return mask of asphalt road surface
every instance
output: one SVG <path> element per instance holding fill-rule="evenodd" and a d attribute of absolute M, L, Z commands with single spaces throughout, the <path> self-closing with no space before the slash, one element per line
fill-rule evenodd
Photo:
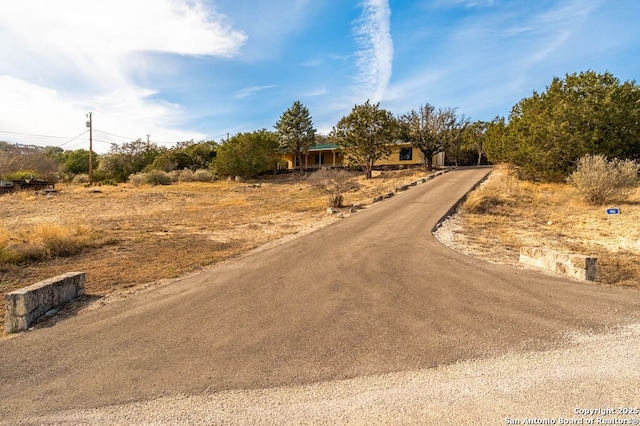
<path fill-rule="evenodd" d="M 344 386 L 362 379 L 418 372 L 441 372 L 460 364 L 515 357 L 518 364 L 518 354 L 551 354 L 576 344 L 569 336 L 595 335 L 638 323 L 640 292 L 567 280 L 479 261 L 442 246 L 430 233 L 436 222 L 489 170 L 471 169 L 450 172 L 322 229 L 281 245 L 230 261 L 159 288 L 0 342 L 0 422 L 4 424 L 63 422 L 73 410 L 108 410 L 112 406 L 130 407 L 152 401 L 166 401 L 151 406 L 155 415 L 170 407 L 174 398 L 207 398 L 245 391 L 247 404 L 259 404 L 264 394 L 280 389 L 299 390 L 299 395 L 328 382 Z M 464 388 L 444 401 L 454 407 Z M 350 400 L 346 397 L 334 399 L 336 407 Z M 603 362 L 617 363 L 614 351 Z M 134 422 L 133 417 L 120 417 L 119 423 Z M 428 424 L 429 412 L 416 419 Z M 224 417 L 206 423 L 225 423 Z M 324 414 L 333 410 L 325 401 Z M 625 334 L 636 342 L 639 334 Z M 517 380 L 518 367 L 511 374 Z"/>

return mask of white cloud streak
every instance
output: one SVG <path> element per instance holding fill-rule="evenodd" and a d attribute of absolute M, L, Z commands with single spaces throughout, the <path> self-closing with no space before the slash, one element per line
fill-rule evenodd
<path fill-rule="evenodd" d="M 11 102 L 0 103 L 0 129 L 53 134 L 74 134 L 85 113 L 92 109 L 97 118 L 109 123 L 111 131 L 124 134 L 157 133 L 167 138 L 179 135 L 180 110 L 178 106 L 152 100 L 155 89 L 138 86 L 131 75 L 142 68 L 138 63 L 144 62 L 141 52 L 158 52 L 178 55 L 233 56 L 246 40 L 246 36 L 229 25 L 225 18 L 203 4 L 201 0 L 112 0 L 108 1 L 64 0 L 24 0 L 4 3 L 0 21 L 0 93 L 11 98 Z M 37 122 L 33 113 L 38 110 Z"/>
<path fill-rule="evenodd" d="M 390 24 L 391 11 L 387 0 L 367 0 L 362 3 L 363 9 L 363 14 L 356 22 L 354 32 L 360 49 L 357 53 L 358 61 L 358 69 L 361 75 L 360 80 L 371 101 L 376 102 L 382 99 L 392 75 L 393 47 Z"/>
<path fill-rule="evenodd" d="M 276 85 L 265 85 L 261 86 L 255 86 L 244 88 L 235 93 L 235 98 L 239 99 L 243 99 L 254 95 L 262 91 L 277 87 Z"/>

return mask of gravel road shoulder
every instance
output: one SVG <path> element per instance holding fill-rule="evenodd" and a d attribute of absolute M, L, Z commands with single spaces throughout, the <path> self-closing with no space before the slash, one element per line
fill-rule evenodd
<path fill-rule="evenodd" d="M 41 418 L 25 419 L 25 423 L 86 424 L 214 424 L 237 425 L 260 424 L 355 424 L 510 424 L 524 424 L 525 419 L 551 419 L 560 424 L 560 419 L 586 420 L 591 419 L 640 421 L 640 415 L 618 413 L 618 408 L 637 408 L 640 402 L 640 325 L 635 324 L 601 335 L 571 335 L 566 348 L 538 353 L 515 353 L 492 359 L 474 360 L 435 368 L 321 383 L 305 386 L 221 392 L 207 395 L 160 399 L 83 411 L 67 411 Z M 614 409 L 614 414 L 606 414 L 605 409 Z"/>

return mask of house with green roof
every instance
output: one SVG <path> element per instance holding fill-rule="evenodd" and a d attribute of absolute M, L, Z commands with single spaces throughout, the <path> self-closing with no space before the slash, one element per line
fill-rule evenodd
<path fill-rule="evenodd" d="M 307 153 L 302 155 L 303 169 L 313 169 L 327 167 L 337 168 L 349 166 L 349 162 L 341 148 L 337 145 L 333 144 L 322 144 L 311 147 Z M 424 155 L 419 149 L 406 142 L 393 143 L 392 153 L 385 158 L 379 160 L 374 164 L 374 168 L 402 168 L 408 166 L 415 166 L 424 164 Z M 297 158 L 291 153 L 287 153 L 282 156 L 283 163 L 286 163 L 288 169 L 295 169 L 297 165 Z M 434 155 L 432 163 L 434 167 L 444 167 L 444 153 Z"/>

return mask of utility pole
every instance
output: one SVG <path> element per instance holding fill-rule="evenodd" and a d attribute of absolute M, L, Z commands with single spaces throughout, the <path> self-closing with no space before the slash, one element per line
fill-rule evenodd
<path fill-rule="evenodd" d="M 86 125 L 89 129 L 90 137 L 89 143 L 90 141 L 89 148 L 89 168 L 88 172 L 89 178 L 89 185 L 91 186 L 93 182 L 93 177 L 92 156 L 92 112 L 87 113 L 88 121 L 87 120 Z"/>

